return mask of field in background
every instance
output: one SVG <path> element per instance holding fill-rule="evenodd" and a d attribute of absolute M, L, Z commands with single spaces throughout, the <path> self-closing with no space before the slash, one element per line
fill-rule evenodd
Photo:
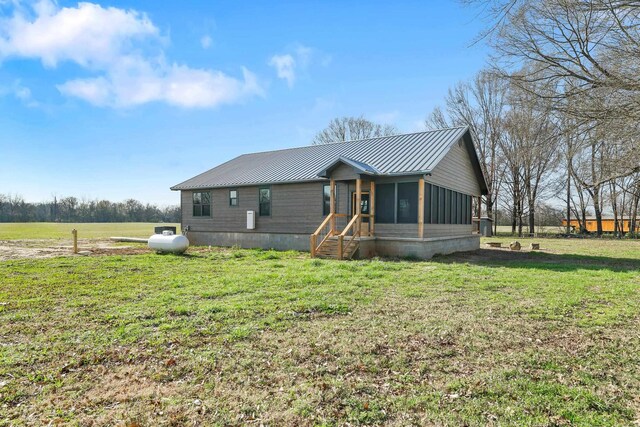
<path fill-rule="evenodd" d="M 0 240 L 43 239 L 71 239 L 71 230 L 78 229 L 78 239 L 97 239 L 108 238 L 112 236 L 143 237 L 149 237 L 154 232 L 154 226 L 161 225 L 171 225 L 176 226 L 180 231 L 180 224 L 130 223 L 0 223 Z"/>
<path fill-rule="evenodd" d="M 504 425 L 605 426 L 632 425 L 640 423 L 640 303 L 640 242 L 563 239 L 535 239 L 545 252 L 486 250 L 437 258 L 428 262 L 377 260 L 347 262 L 311 259 L 305 253 L 191 247 L 186 256 L 157 255 L 147 252 L 129 255 L 28 259 L 0 262 L 0 425 L 292 425 Z M 532 239 L 519 239 L 525 248 Z"/>
<path fill-rule="evenodd" d="M 567 231 L 565 228 L 561 226 L 539 226 L 535 227 L 536 234 L 537 233 L 561 234 L 563 234 Z M 506 233 L 511 233 L 512 231 L 511 226 L 497 226 L 497 231 L 499 234 Z M 528 226 L 523 229 L 523 233 L 528 233 Z"/>

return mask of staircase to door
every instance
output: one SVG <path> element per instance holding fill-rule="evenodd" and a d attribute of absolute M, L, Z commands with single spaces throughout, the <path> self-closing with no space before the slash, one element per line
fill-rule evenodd
<path fill-rule="evenodd" d="M 314 233 L 310 236 L 311 256 L 314 257 L 338 259 L 351 259 L 359 247 L 360 243 L 359 239 L 361 235 L 362 223 L 361 215 L 354 215 L 344 229 L 339 234 L 335 231 L 335 218 L 347 215 L 333 214 L 328 215 L 323 222 Z"/>

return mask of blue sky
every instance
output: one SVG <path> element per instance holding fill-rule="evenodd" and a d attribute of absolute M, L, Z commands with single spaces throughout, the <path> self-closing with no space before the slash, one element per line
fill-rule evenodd
<path fill-rule="evenodd" d="M 53 195 L 120 200 L 131 198 L 162 204 L 178 204 L 179 196 L 168 187 L 243 153 L 304 145 L 335 116 L 354 115 L 396 125 L 402 133 L 420 130 L 427 114 L 442 101 L 449 87 L 472 76 L 486 64 L 487 47 L 470 44 L 483 26 L 473 11 L 462 7 L 457 1 L 373 2 L 330 1 L 314 2 L 291 1 L 271 2 L 219 1 L 167 2 L 149 1 L 109 1 L 90 3 L 38 1 L 30 2 L 0 0 L 0 193 L 20 194 L 29 201 L 49 200 Z"/>

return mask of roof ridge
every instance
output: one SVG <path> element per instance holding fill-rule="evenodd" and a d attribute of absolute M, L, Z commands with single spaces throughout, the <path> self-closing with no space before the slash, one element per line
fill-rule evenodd
<path fill-rule="evenodd" d="M 347 140 L 321 144 L 315 144 L 285 148 L 273 150 L 259 151 L 242 154 L 247 156 L 255 154 L 261 154 L 278 152 L 308 148 L 315 147 L 321 147 L 349 143 L 360 142 L 386 138 L 406 136 L 420 134 L 424 134 L 434 132 L 447 130 L 462 129 L 469 127 L 467 126 L 452 126 L 452 127 L 433 129 L 423 131 L 402 133 L 384 136 L 380 136 L 368 138 Z"/>

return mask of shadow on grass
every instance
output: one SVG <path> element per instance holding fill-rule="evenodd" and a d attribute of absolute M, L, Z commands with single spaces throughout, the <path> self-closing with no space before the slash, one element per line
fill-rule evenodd
<path fill-rule="evenodd" d="M 546 252 L 522 252 L 494 249 L 479 249 L 474 251 L 434 257 L 432 261 L 446 264 L 457 263 L 465 263 L 477 265 L 497 267 L 543 269 L 561 272 L 577 270 L 608 270 L 618 272 L 627 272 L 636 271 L 640 273 L 640 259 L 570 254 L 557 254 Z"/>

